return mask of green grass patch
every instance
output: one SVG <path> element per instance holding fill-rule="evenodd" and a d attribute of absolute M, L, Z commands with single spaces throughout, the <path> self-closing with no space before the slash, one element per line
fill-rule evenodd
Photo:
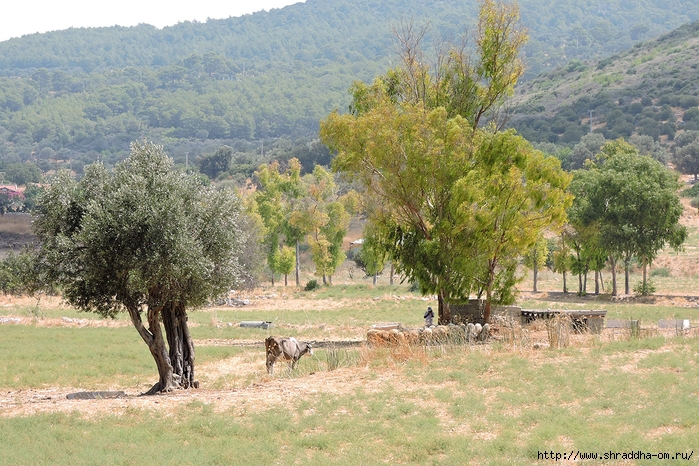
<path fill-rule="evenodd" d="M 669 269 L 667 268 L 662 267 L 660 268 L 655 268 L 651 270 L 650 276 L 655 278 L 660 277 L 667 278 L 671 277 L 671 273 Z"/>
<path fill-rule="evenodd" d="M 377 464 L 551 464 L 538 459 L 537 451 L 690 451 L 699 436 L 699 406 L 696 402 L 698 339 L 651 337 L 594 342 L 588 347 L 536 350 L 529 347 L 513 352 L 506 344 L 465 346 L 448 344 L 405 349 L 321 348 L 302 358 L 293 373 L 282 362 L 275 366 L 275 379 L 289 379 L 290 386 L 316 373 L 348 368 L 361 374 L 373 388 L 357 388 L 348 392 L 298 390 L 297 401 L 284 406 L 248 408 L 245 413 L 220 411 L 198 400 L 163 412 L 128 408 L 120 415 L 43 414 L 12 418 L 0 416 L 0 461 L 9 464 L 143 464 L 144 452 L 166 464 Z M 158 376 L 149 350 L 132 327 L 46 327 L 3 324 L 0 342 L 2 389 L 77 387 L 94 390 L 128 387 L 130 391 L 148 388 Z M 275 320 L 274 332 L 321 340 L 327 335 L 325 326 L 347 327 L 347 335 L 362 335 L 372 323 L 391 320 L 420 326 L 425 300 L 393 300 L 390 288 L 344 288 L 355 297 L 338 307 L 320 310 L 277 309 L 272 311 L 226 308 L 190 312 L 193 338 L 264 339 L 269 332 L 220 324 L 244 320 Z M 203 389 L 264 389 L 270 378 L 265 372 L 262 347 L 196 346 L 197 364 L 204 365 L 235 358 L 256 365 L 244 375 L 202 375 Z M 606 309 L 609 318 L 640 319 L 642 326 L 652 326 L 661 318 L 691 318 L 687 308 L 586 298 L 572 301 L 526 301 L 523 308 Z M 49 310 L 59 316 L 64 310 Z"/>
<path fill-rule="evenodd" d="M 41 327 L 18 325 L 2 326 L 3 337 L 0 341 L 0 354 L 3 354 L 3 363 L 0 367 L 0 377 L 3 387 L 12 388 L 38 388 L 48 386 L 90 387 L 96 389 L 105 388 L 113 384 L 122 385 L 135 385 L 149 381 L 156 377 L 155 364 L 146 346 L 133 328 L 99 328 Z"/>
<path fill-rule="evenodd" d="M 699 184 L 695 184 L 688 188 L 687 188 L 681 191 L 680 194 L 682 197 L 693 198 L 699 196 Z"/>
<path fill-rule="evenodd" d="M 394 464 L 550 464 L 537 458 L 537 451 L 680 451 L 690 451 L 699 435 L 699 405 L 695 404 L 699 373 L 696 369 L 699 339 L 654 337 L 597 344 L 591 348 L 514 352 L 498 348 L 452 346 L 432 347 L 401 359 L 391 349 L 318 349 L 312 357 L 302 357 L 297 371 L 285 373 L 280 363 L 276 377 L 303 378 L 314 372 L 332 370 L 328 362 L 331 353 L 338 350 L 347 367 L 360 364 L 364 378 L 382 382 L 370 389 L 358 388 L 343 394 L 328 392 L 299 392 L 296 402 L 285 406 L 248 410 L 246 415 L 219 411 L 199 400 L 163 412 L 128 408 L 120 415 L 43 414 L 18 418 L 0 417 L 0 457 L 8 464 L 142 464 L 144 451 L 165 463 L 198 464 L 374 464 L 385 461 Z M 25 351 L 10 352 L 8 360 L 33 358 L 37 364 L 59 372 L 68 370 L 77 379 L 94 383 L 121 375 L 102 376 L 107 370 L 82 352 L 101 343 L 104 358 L 142 358 L 143 363 L 117 369 L 131 375 L 156 376 L 146 349 L 132 329 L 76 329 L 31 327 L 7 326 L 12 343 L 0 348 L 4 352 L 34 340 L 37 351 L 28 356 Z M 234 357 L 255 349 L 224 347 L 199 347 L 198 360 L 204 363 Z M 14 386 L 26 386 L 32 379 L 20 379 Z M 56 362 L 69 357 L 70 369 Z M 51 378 L 45 373 L 42 383 Z"/>
<path fill-rule="evenodd" d="M 97 314 L 88 312 L 82 312 L 67 306 L 62 306 L 56 307 L 47 305 L 44 300 L 34 300 L 34 304 L 29 305 L 23 304 L 17 304 L 5 306 L 0 310 L 0 316 L 10 316 L 29 317 L 41 319 L 46 318 L 58 318 L 67 317 L 76 319 L 99 320 L 106 320 Z M 116 320 L 128 321 L 128 316 L 124 314 L 116 318 Z"/>

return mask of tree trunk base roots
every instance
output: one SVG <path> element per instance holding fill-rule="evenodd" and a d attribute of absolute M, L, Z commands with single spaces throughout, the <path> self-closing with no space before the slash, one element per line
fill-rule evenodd
<path fill-rule="evenodd" d="M 158 382 L 151 387 L 148 391 L 141 394 L 140 396 L 149 396 L 161 394 L 170 393 L 179 390 L 198 389 L 200 385 L 198 381 L 194 381 L 191 386 L 187 387 L 180 385 L 175 384 L 171 384 L 166 387 L 160 382 Z"/>

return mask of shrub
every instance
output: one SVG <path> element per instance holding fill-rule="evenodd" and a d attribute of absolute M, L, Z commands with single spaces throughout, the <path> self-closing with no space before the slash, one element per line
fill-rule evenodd
<path fill-rule="evenodd" d="M 655 286 L 650 280 L 646 280 L 645 286 L 643 282 L 639 282 L 633 289 L 634 293 L 644 296 L 648 296 L 652 294 L 657 290 Z"/>
<path fill-rule="evenodd" d="M 634 115 L 639 114 L 643 111 L 644 106 L 641 102 L 638 102 L 631 104 L 628 109 L 629 113 L 630 113 Z"/>
<path fill-rule="evenodd" d="M 691 107 L 695 107 L 699 106 L 699 98 L 695 96 L 681 96 L 679 99 L 678 106 L 679 106 L 685 109 L 689 109 Z"/>
<path fill-rule="evenodd" d="M 688 122 L 694 120 L 699 119 L 699 107 L 692 107 L 684 112 L 683 119 L 683 121 Z"/>
<path fill-rule="evenodd" d="M 308 281 L 304 288 L 305 291 L 313 291 L 320 288 L 322 286 L 317 282 L 318 281 L 314 279 L 309 281 Z"/>
<path fill-rule="evenodd" d="M 570 342 L 570 335 L 572 327 L 572 322 L 569 316 L 563 315 L 557 315 L 550 319 L 546 320 L 546 327 L 550 348 L 560 348 L 567 347 Z"/>
<path fill-rule="evenodd" d="M 664 277 L 666 278 L 671 276 L 671 273 L 669 269 L 665 268 L 658 268 L 652 270 L 650 275 L 652 276 L 650 277 Z"/>
<path fill-rule="evenodd" d="M 693 198 L 699 197 L 699 184 L 695 184 L 690 188 L 681 191 L 681 195 L 682 197 Z"/>

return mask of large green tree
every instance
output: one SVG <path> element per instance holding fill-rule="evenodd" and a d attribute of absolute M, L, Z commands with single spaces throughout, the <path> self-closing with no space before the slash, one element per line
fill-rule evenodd
<path fill-rule="evenodd" d="M 41 245 L 37 258 L 51 282 L 60 285 L 65 300 L 80 309 L 112 317 L 123 311 L 128 313 L 134 326 L 152 354 L 159 372 L 159 380 L 147 393 L 152 394 L 179 388 L 198 387 L 194 372 L 195 352 L 187 321 L 187 309 L 199 306 L 235 286 L 242 271 L 238 257 L 246 239 L 240 227 L 242 213 L 240 200 L 233 192 L 202 186 L 198 178 L 173 168 L 173 163 L 159 146 L 144 142 L 132 144 L 131 156 L 109 172 L 101 163 L 88 166 L 82 179 L 76 182 L 67 171 L 60 172 L 39 198 L 35 211 L 35 230 Z"/>
<path fill-rule="evenodd" d="M 439 322 L 445 323 L 451 320 L 448 302 L 467 299 L 472 291 L 485 296 L 485 319 L 489 321 L 491 302 L 510 302 L 515 281 L 516 258 L 533 245 L 542 228 L 557 225 L 564 219 L 569 198 L 564 192 L 569 180 L 556 160 L 546 157 L 512 131 L 500 132 L 506 100 L 524 69 L 517 55 L 527 35 L 518 27 L 517 7 L 486 0 L 481 3 L 476 39 L 476 57 L 471 57 L 463 48 L 451 47 L 439 56 L 436 71 L 431 72 L 419 47 L 422 33 L 409 26 L 400 33 L 403 66 L 389 72 L 371 85 L 354 84 L 351 115 L 331 114 L 321 125 L 321 138 L 338 153 L 332 167 L 362 181 L 375 208 L 368 213 L 390 257 L 410 279 L 419 284 L 423 293 L 436 293 L 439 303 Z"/>
<path fill-rule="evenodd" d="M 484 316 L 486 323 L 490 318 L 492 303 L 512 303 L 515 283 L 516 259 L 526 254 L 534 245 L 545 229 L 555 231 L 563 225 L 566 219 L 566 210 L 572 202 L 572 196 L 565 192 L 572 178 L 560 168 L 560 161 L 533 149 L 531 144 L 510 130 L 502 132 L 477 131 L 476 148 L 471 169 L 457 182 L 460 221 L 466 229 L 471 228 L 470 245 L 471 254 L 479 268 L 475 277 L 478 295 L 485 295 Z M 459 260 L 469 260 L 469 256 L 462 256 Z"/>
<path fill-rule="evenodd" d="M 399 270 L 419 284 L 423 292 L 438 294 L 440 323 L 450 321 L 448 302 L 463 300 L 475 291 L 485 296 L 488 311 L 491 303 L 511 301 L 516 259 L 530 248 L 543 228 L 558 225 L 564 220 L 569 197 L 564 193 L 570 178 L 561 169 L 558 160 L 545 156 L 512 131 L 495 132 L 490 129 L 473 129 L 470 122 L 459 116 L 449 118 L 444 108 L 428 111 L 419 105 L 382 105 L 359 117 L 332 115 L 323 124 L 323 133 L 332 147 L 340 150 L 333 165 L 362 181 L 374 203 L 383 207 L 370 211 L 370 217 L 391 258 L 397 262 Z"/>
<path fill-rule="evenodd" d="M 676 192 L 681 188 L 676 174 L 651 157 L 639 155 L 637 149 L 621 139 L 605 143 L 594 162 L 588 163 L 587 168 L 576 172 L 571 188 L 576 198 L 570 216 L 584 229 L 593 229 L 599 231 L 598 243 L 600 248 L 608 252 L 612 268 L 613 284 L 613 294 L 617 295 L 616 278 L 616 262 L 623 259 L 625 267 L 625 294 L 630 293 L 629 268 L 632 257 L 637 257 L 643 266 L 644 272 L 643 290 L 646 288 L 646 268 L 655 258 L 660 250 L 667 245 L 676 249 L 681 247 L 687 235 L 686 228 L 678 224 L 683 208 Z"/>

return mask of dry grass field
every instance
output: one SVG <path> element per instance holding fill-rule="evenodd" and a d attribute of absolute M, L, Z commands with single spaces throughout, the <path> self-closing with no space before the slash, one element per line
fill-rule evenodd
<path fill-rule="evenodd" d="M 422 311 L 435 301 L 409 293 L 407 286 L 336 285 L 311 293 L 288 287 L 265 287 L 241 297 L 251 302 L 241 308 L 215 307 L 192 312 L 189 317 L 197 351 L 197 376 L 203 388 L 151 397 L 139 396 L 157 379 L 153 361 L 127 319 L 104 320 L 66 308 L 57 297 L 36 299 L 12 297 L 0 298 L 0 351 L 5 357 L 0 373 L 0 458 L 11 464 L 143 464 L 142 450 L 166 464 L 455 464 L 571 464 L 579 462 L 542 460 L 538 452 L 574 452 L 675 451 L 689 454 L 699 438 L 699 327 L 695 303 L 664 300 L 611 302 L 608 297 L 580 297 L 552 292 L 522 293 L 522 303 L 532 307 L 607 308 L 610 317 L 641 317 L 643 332 L 635 338 L 624 329 L 605 329 L 602 334 L 571 334 L 567 346 L 552 349 L 546 326 L 540 322 L 508 331 L 500 327 L 487 344 L 446 344 L 371 348 L 362 343 L 373 323 L 399 321 L 409 327 L 420 327 Z M 269 333 L 291 335 L 316 342 L 315 355 L 304 357 L 294 373 L 280 366 L 272 377 L 265 372 L 263 340 Z M 655 319 L 691 316 L 693 328 L 685 332 L 656 328 Z M 114 399 L 76 400 L 66 396 L 83 391 L 124 391 L 124 396 Z M 265 320 L 275 322 L 270 331 L 239 328 L 242 320 Z M 598 461 L 585 464 L 647 464 L 634 461 Z"/>
<path fill-rule="evenodd" d="M 202 388 L 150 397 L 139 396 L 158 378 L 152 358 L 125 316 L 109 321 L 68 308 L 58 297 L 0 297 L 0 464 L 141 464 L 154 461 L 166 464 L 578 464 L 668 464 L 658 459 L 647 461 L 599 456 L 597 460 L 543 459 L 541 452 L 574 453 L 670 452 L 694 455 L 688 464 L 699 456 L 699 393 L 699 216 L 688 204 L 683 221 L 690 230 L 690 239 L 682 252 L 664 251 L 653 266 L 657 294 L 649 297 L 562 294 L 560 276 L 546 271 L 540 273 L 539 292 L 532 293 L 530 271 L 521 285 L 518 304 L 529 309 L 604 309 L 609 319 L 640 319 L 641 331 L 635 336 L 626 329 L 605 329 L 600 335 L 569 333 L 566 344 L 553 345 L 546 323 L 497 327 L 488 343 L 466 344 L 446 341 L 438 344 L 369 347 L 364 342 L 371 324 L 400 321 L 406 327 L 419 328 L 425 308 L 437 300 L 410 292 L 406 284 L 388 285 L 388 273 L 381 274 L 376 287 L 347 261 L 329 286 L 310 293 L 292 286 L 267 285 L 236 297 L 249 303 L 240 307 L 212 307 L 190 312 L 190 324 L 197 352 L 197 376 Z M 263 340 L 269 333 L 292 336 L 317 343 L 314 355 L 304 357 L 295 372 L 278 365 L 274 377 L 265 373 Z M 83 400 L 67 399 L 69 393 L 122 390 L 120 398 Z M 658 319 L 690 319 L 693 328 L 685 331 L 657 328 Z M 240 321 L 263 320 L 275 323 L 271 330 L 240 328 Z M 302 284 L 313 278 L 306 262 Z M 639 270 L 633 269 L 632 284 L 640 280 Z M 576 279 L 569 276 L 569 287 L 574 290 Z"/>

